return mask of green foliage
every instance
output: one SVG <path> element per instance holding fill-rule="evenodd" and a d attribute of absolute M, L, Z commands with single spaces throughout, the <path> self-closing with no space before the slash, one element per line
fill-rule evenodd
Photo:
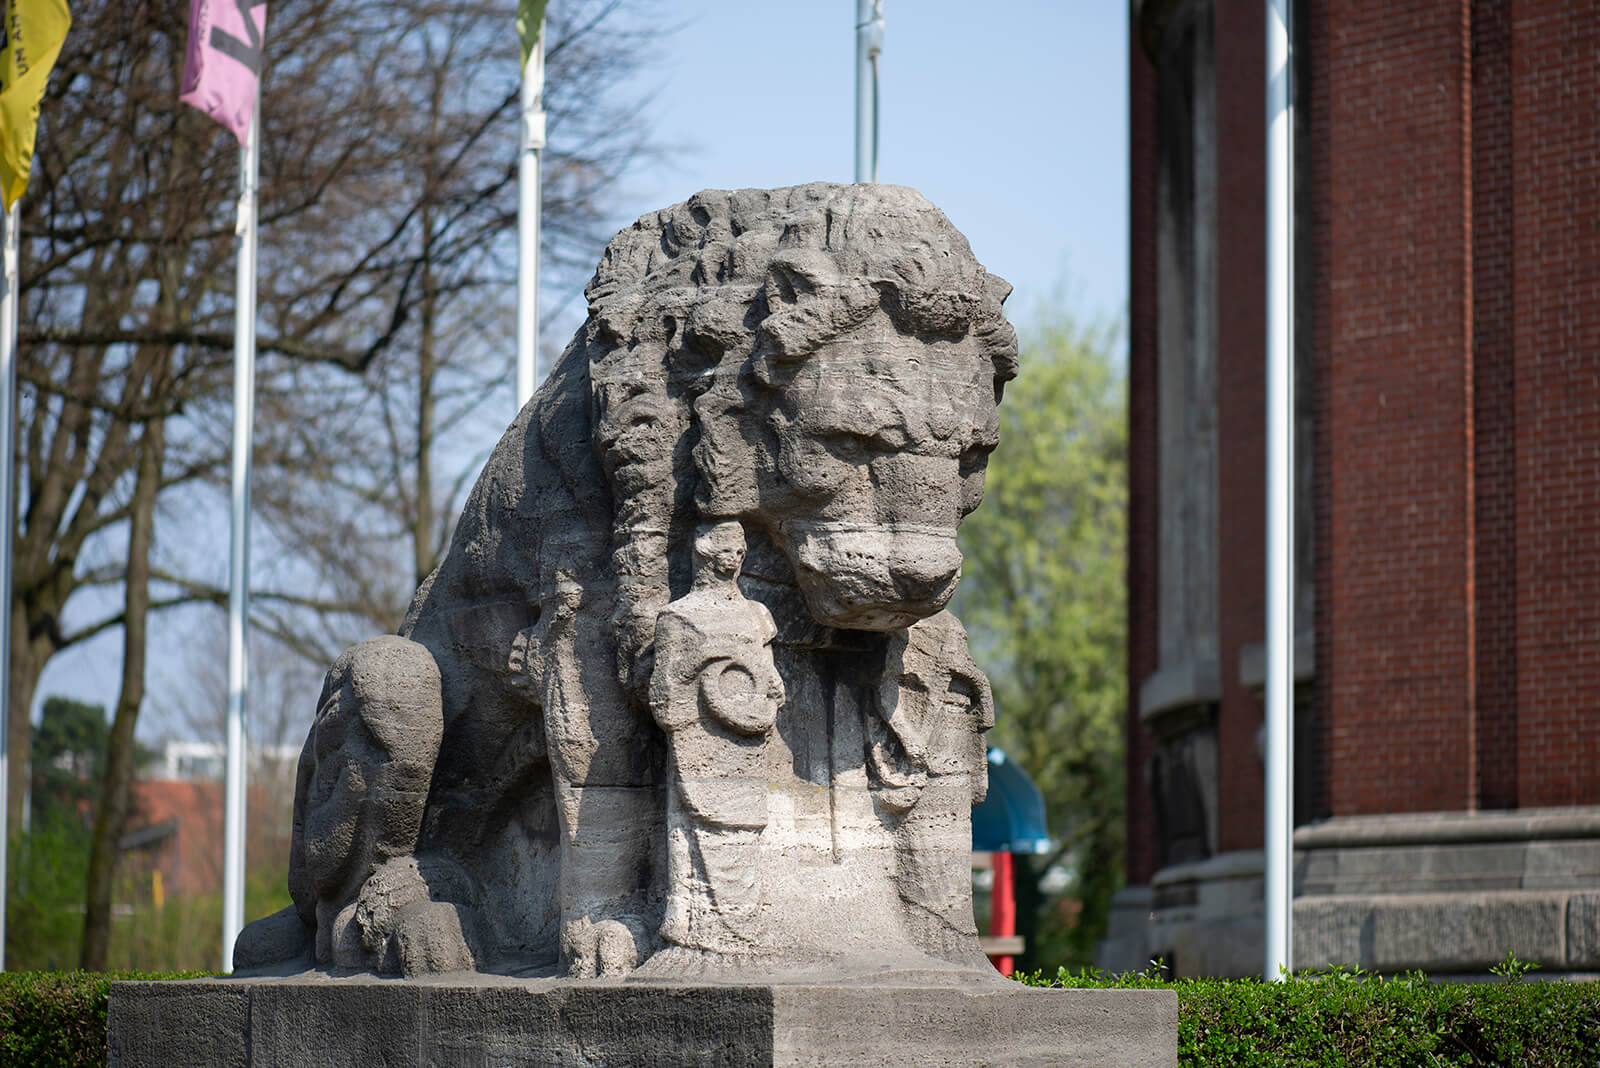
<path fill-rule="evenodd" d="M 6 902 L 5 955 L 8 967 L 24 971 L 55 971 L 77 967 L 80 957 L 90 840 L 89 813 L 98 793 L 110 733 L 103 707 L 50 696 L 33 737 L 32 829 L 11 834 Z M 119 905 L 112 918 L 108 967 L 136 970 L 171 971 L 215 966 L 220 958 L 221 892 L 179 898 L 170 886 L 161 909 L 153 906 L 148 883 L 123 873 L 114 885 L 113 900 Z M 246 917 L 266 916 L 289 903 L 284 860 L 251 867 L 246 878 Z M 135 755 L 136 768 L 148 764 L 157 754 L 138 744 Z"/>
<path fill-rule="evenodd" d="M 172 971 L 215 967 L 219 964 L 222 917 L 222 897 L 219 891 L 185 898 L 169 898 L 158 911 L 147 900 L 135 904 L 131 915 L 113 917 L 107 965 L 113 969 Z M 292 903 L 287 888 L 287 861 L 253 867 L 246 873 L 245 912 L 246 922 L 271 914 Z M 133 892 L 119 892 L 118 901 L 136 898 Z"/>
<path fill-rule="evenodd" d="M 88 805 L 94 800 L 102 774 L 109 730 L 104 707 L 52 695 L 45 700 L 39 725 L 33 730 L 31 787 L 34 820 L 40 823 L 66 817 L 84 819 Z"/>
<path fill-rule="evenodd" d="M 103 779 L 110 731 L 104 706 L 52 695 L 43 702 L 40 724 L 34 729 L 31 750 L 31 780 L 32 820 L 36 825 L 72 819 L 87 825 Z M 134 765 L 136 772 L 149 764 L 158 754 L 140 743 L 135 743 Z"/>
<path fill-rule="evenodd" d="M 59 811 L 35 822 L 30 833 L 14 832 L 10 837 L 6 907 L 5 952 L 7 967 L 26 970 L 59 970 L 77 966 L 83 923 L 83 902 L 89 850 L 89 829 L 71 813 Z"/>
<path fill-rule="evenodd" d="M 1506 956 L 1503 961 L 1491 966 L 1490 971 L 1508 982 L 1519 982 L 1530 971 L 1539 969 L 1540 965 L 1533 962 L 1526 962 L 1519 959 L 1512 950 L 1508 950 Z"/>
<path fill-rule="evenodd" d="M 83 901 L 88 855 L 88 829 L 74 820 L 57 820 L 29 832 L 12 834 L 6 903 L 6 966 L 23 971 L 58 971 L 77 967 L 83 927 Z M 107 966 L 118 969 L 168 971 L 215 967 L 220 958 L 221 892 L 184 897 L 170 896 L 158 910 L 148 898 L 148 887 L 120 877 L 114 899 L 130 907 L 113 915 Z M 252 866 L 246 875 L 246 918 L 267 916 L 289 904 L 286 861 Z"/>
<path fill-rule="evenodd" d="M 196 972 L 159 975 L 89 973 L 85 972 L 0 972 L 0 1068 L 102 1068 L 107 1062 L 107 1009 L 110 983 L 120 979 L 166 979 L 199 977 L 207 973 Z"/>
<path fill-rule="evenodd" d="M 989 463 L 984 503 L 961 527 L 965 575 L 953 607 L 968 628 L 975 657 L 993 683 L 998 721 L 990 739 L 1029 772 L 1044 794 L 1051 835 L 1062 847 L 1056 858 L 1017 859 L 1018 930 L 1029 940 L 1023 966 L 1046 960 L 1085 964 L 1103 934 L 1111 896 L 1120 887 L 1123 850 L 1123 716 L 1126 708 L 1125 585 L 1127 478 L 1126 380 L 1116 364 L 1114 333 L 1080 327 L 1062 313 L 1022 335 L 1021 375 L 1007 387 L 1000 413 L 1000 446 Z M 1043 906 L 1038 881 L 1054 860 L 1063 860 L 1077 872 L 1067 897 L 1083 902 L 1077 914 Z"/>
<path fill-rule="evenodd" d="M 1179 1064 L 1195 1066 L 1430 1066 L 1593 1066 L 1600 1060 L 1600 987 L 1589 983 L 1516 981 L 1526 968 L 1500 983 L 1433 983 L 1418 971 L 1391 978 L 1343 968 L 1301 975 L 1284 982 L 1197 979 L 1166 983 L 1155 973 L 1109 976 L 1086 969 L 1074 974 L 1063 968 L 1050 980 L 1037 972 L 1019 978 L 1028 985 L 1085 988 L 1171 988 L 1179 995 Z"/>

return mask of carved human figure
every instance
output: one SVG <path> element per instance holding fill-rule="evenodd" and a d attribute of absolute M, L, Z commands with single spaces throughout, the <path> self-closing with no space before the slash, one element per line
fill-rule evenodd
<path fill-rule="evenodd" d="M 971 951 L 970 938 L 975 932 L 970 893 L 971 807 L 983 800 L 987 790 L 987 766 L 984 734 L 994 723 L 994 708 L 989 681 L 970 656 L 965 630 L 955 616 L 946 610 L 891 636 L 868 730 L 868 761 L 880 810 L 895 823 L 898 891 L 909 906 L 908 919 L 921 943 L 946 952 Z"/>
<path fill-rule="evenodd" d="M 762 944 L 762 862 L 760 837 L 767 824 L 767 743 L 786 695 L 769 647 L 777 631 L 769 610 L 741 594 L 737 582 L 746 551 L 743 525 L 729 521 L 702 527 L 694 542 L 695 575 L 689 592 L 660 610 L 655 626 L 655 657 L 649 697 L 655 720 L 666 734 L 669 753 L 666 907 L 660 936 L 670 945 L 716 953 L 748 953 Z"/>

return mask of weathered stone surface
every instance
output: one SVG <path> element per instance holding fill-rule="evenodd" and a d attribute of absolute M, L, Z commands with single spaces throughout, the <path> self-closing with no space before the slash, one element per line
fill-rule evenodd
<path fill-rule="evenodd" d="M 1564 962 L 1565 896 L 1528 892 L 1492 892 L 1484 893 L 1441 895 L 1418 894 L 1369 899 L 1372 956 L 1376 967 L 1387 972 L 1415 968 L 1436 970 L 1441 962 L 1483 970 L 1503 959 L 1509 949 L 1525 960 Z"/>
<path fill-rule="evenodd" d="M 249 1065 L 250 991 L 246 985 L 211 982 L 114 983 L 107 1032 L 109 1063 L 125 1068 L 173 1068 L 180 1064 L 206 1065 L 210 1068 L 245 1068 Z"/>
<path fill-rule="evenodd" d="M 1000 309 L 1009 286 L 985 272 L 949 221 L 911 189 L 817 184 L 777 190 L 709 191 L 642 219 L 611 241 L 588 289 L 589 319 L 495 450 L 467 502 L 446 558 L 420 588 L 399 634 L 361 642 L 330 670 L 300 764 L 290 885 L 304 937 L 281 914 L 241 937 L 244 963 L 261 966 L 311 948 L 318 964 L 390 975 L 541 968 L 572 976 L 780 978 L 815 974 L 818 965 L 988 968 L 974 938 L 968 865 L 970 805 L 984 793 L 983 734 L 994 722 L 988 683 L 967 653 L 965 630 L 944 608 L 960 576 L 957 525 L 980 502 L 1001 385 L 1016 373 L 1016 338 Z"/>
<path fill-rule="evenodd" d="M 1390 972 L 1418 966 L 1435 975 L 1482 976 L 1509 951 L 1540 965 L 1540 977 L 1594 976 L 1600 969 L 1600 896 L 1600 805 L 1551 809 L 1346 816 L 1295 829 L 1295 967 L 1312 968 L 1343 965 Z M 1125 887 L 1114 903 L 1108 939 L 1097 949 L 1096 964 L 1113 971 L 1143 968 L 1152 957 L 1163 956 L 1179 975 L 1256 976 L 1262 968 L 1261 852 L 1239 850 L 1195 863 L 1169 866 L 1154 874 L 1149 887 Z"/>
<path fill-rule="evenodd" d="M 1600 971 L 1600 891 L 1591 890 L 1571 894 L 1567 901 L 1566 924 L 1566 955 L 1564 963 L 1570 967 Z"/>
<path fill-rule="evenodd" d="M 243 930 L 234 947 L 233 961 L 236 969 L 260 968 L 284 962 L 296 962 L 308 967 L 314 964 L 314 929 L 306 925 L 292 905 L 253 923 Z"/>
<path fill-rule="evenodd" d="M 852 984 L 657 984 L 631 980 L 520 980 L 480 973 L 400 981 L 364 976 L 335 978 L 315 973 L 289 978 L 114 984 L 111 999 L 112 1068 L 159 1065 L 163 1068 L 345 1068 L 353 1064 L 412 1068 L 486 1068 L 505 1065 L 574 1066 L 962 1065 L 1175 1066 L 1178 1010 L 1173 991 L 1037 990 L 997 979 L 925 986 L 895 977 Z M 175 1027 L 169 1017 L 181 1005 L 187 1023 Z"/>

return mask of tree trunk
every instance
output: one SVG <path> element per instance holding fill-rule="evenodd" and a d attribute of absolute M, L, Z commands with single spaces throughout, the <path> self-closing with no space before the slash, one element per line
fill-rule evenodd
<path fill-rule="evenodd" d="M 31 749 L 31 724 L 29 715 L 33 694 L 37 684 L 37 672 L 29 670 L 30 650 L 26 635 L 26 616 L 20 602 L 14 599 L 11 603 L 11 645 L 9 661 L 8 725 L 7 829 L 13 833 L 20 829 L 23 802 L 29 787 L 28 763 Z"/>
<path fill-rule="evenodd" d="M 27 610 L 20 600 L 12 598 L 8 719 L 9 765 L 7 783 L 7 827 L 12 834 L 21 829 L 21 817 L 24 801 L 30 787 L 29 761 L 31 757 L 32 730 L 30 712 L 43 667 L 56 649 L 48 637 L 30 635 Z"/>
<path fill-rule="evenodd" d="M 445 80 L 437 73 L 433 77 L 430 98 L 430 129 L 422 160 L 422 200 L 420 206 L 420 271 L 421 295 L 417 390 L 417 436 L 414 513 L 411 522 L 415 577 L 418 584 L 422 583 L 438 564 L 434 531 L 435 521 L 432 480 L 432 445 L 435 428 L 435 377 L 438 372 L 436 325 L 438 294 L 434 260 L 435 224 L 435 199 L 438 195 L 437 164 L 439 126 Z"/>
<path fill-rule="evenodd" d="M 93 829 L 87 884 L 85 921 L 80 960 L 84 970 L 103 971 L 107 964 L 114 876 L 118 858 L 118 844 L 127 816 L 135 750 L 135 729 L 144 694 L 151 551 L 155 508 L 164 450 L 164 424 L 158 419 L 146 425 L 133 497 L 125 587 L 124 650 L 120 692 L 108 743 L 105 774 Z"/>

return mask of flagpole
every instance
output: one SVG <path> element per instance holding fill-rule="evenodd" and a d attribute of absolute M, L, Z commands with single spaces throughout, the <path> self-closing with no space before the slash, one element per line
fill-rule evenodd
<path fill-rule="evenodd" d="M 541 211 L 540 154 L 546 142 L 546 117 L 542 107 L 545 22 L 541 17 L 537 38 L 530 51 L 523 73 L 521 92 L 521 144 L 519 156 L 519 253 L 517 323 L 517 407 L 519 411 L 531 397 L 537 385 L 537 349 L 539 318 L 540 215 Z"/>
<path fill-rule="evenodd" d="M 1292 100 L 1291 95 L 1292 61 L 1287 0 L 1267 0 L 1267 110 L 1267 303 L 1267 638 L 1264 862 L 1265 980 L 1278 981 L 1293 968 L 1292 807 L 1293 697 L 1292 642 L 1293 514 L 1293 312 L 1292 259 L 1293 239 Z"/>
<path fill-rule="evenodd" d="M 4 288 L 0 296 L 0 971 L 5 971 L 5 928 L 9 802 L 10 677 L 12 556 L 14 525 L 14 454 L 16 407 L 16 355 L 19 315 L 19 241 L 20 197 L 7 211 L 3 239 Z"/>
<path fill-rule="evenodd" d="M 260 98 L 258 94 L 245 144 L 241 149 L 240 186 L 236 231 L 238 237 L 235 305 L 231 545 L 230 560 L 227 740 L 225 798 L 225 842 L 222 939 L 222 971 L 232 972 L 234 944 L 243 925 L 246 809 L 248 678 L 247 640 L 249 544 L 248 534 L 254 389 L 257 225 L 256 208 L 259 166 Z"/>
<path fill-rule="evenodd" d="M 881 0 L 857 0 L 856 41 L 857 45 L 855 183 L 878 182 L 878 61 L 883 45 L 884 20 Z"/>

